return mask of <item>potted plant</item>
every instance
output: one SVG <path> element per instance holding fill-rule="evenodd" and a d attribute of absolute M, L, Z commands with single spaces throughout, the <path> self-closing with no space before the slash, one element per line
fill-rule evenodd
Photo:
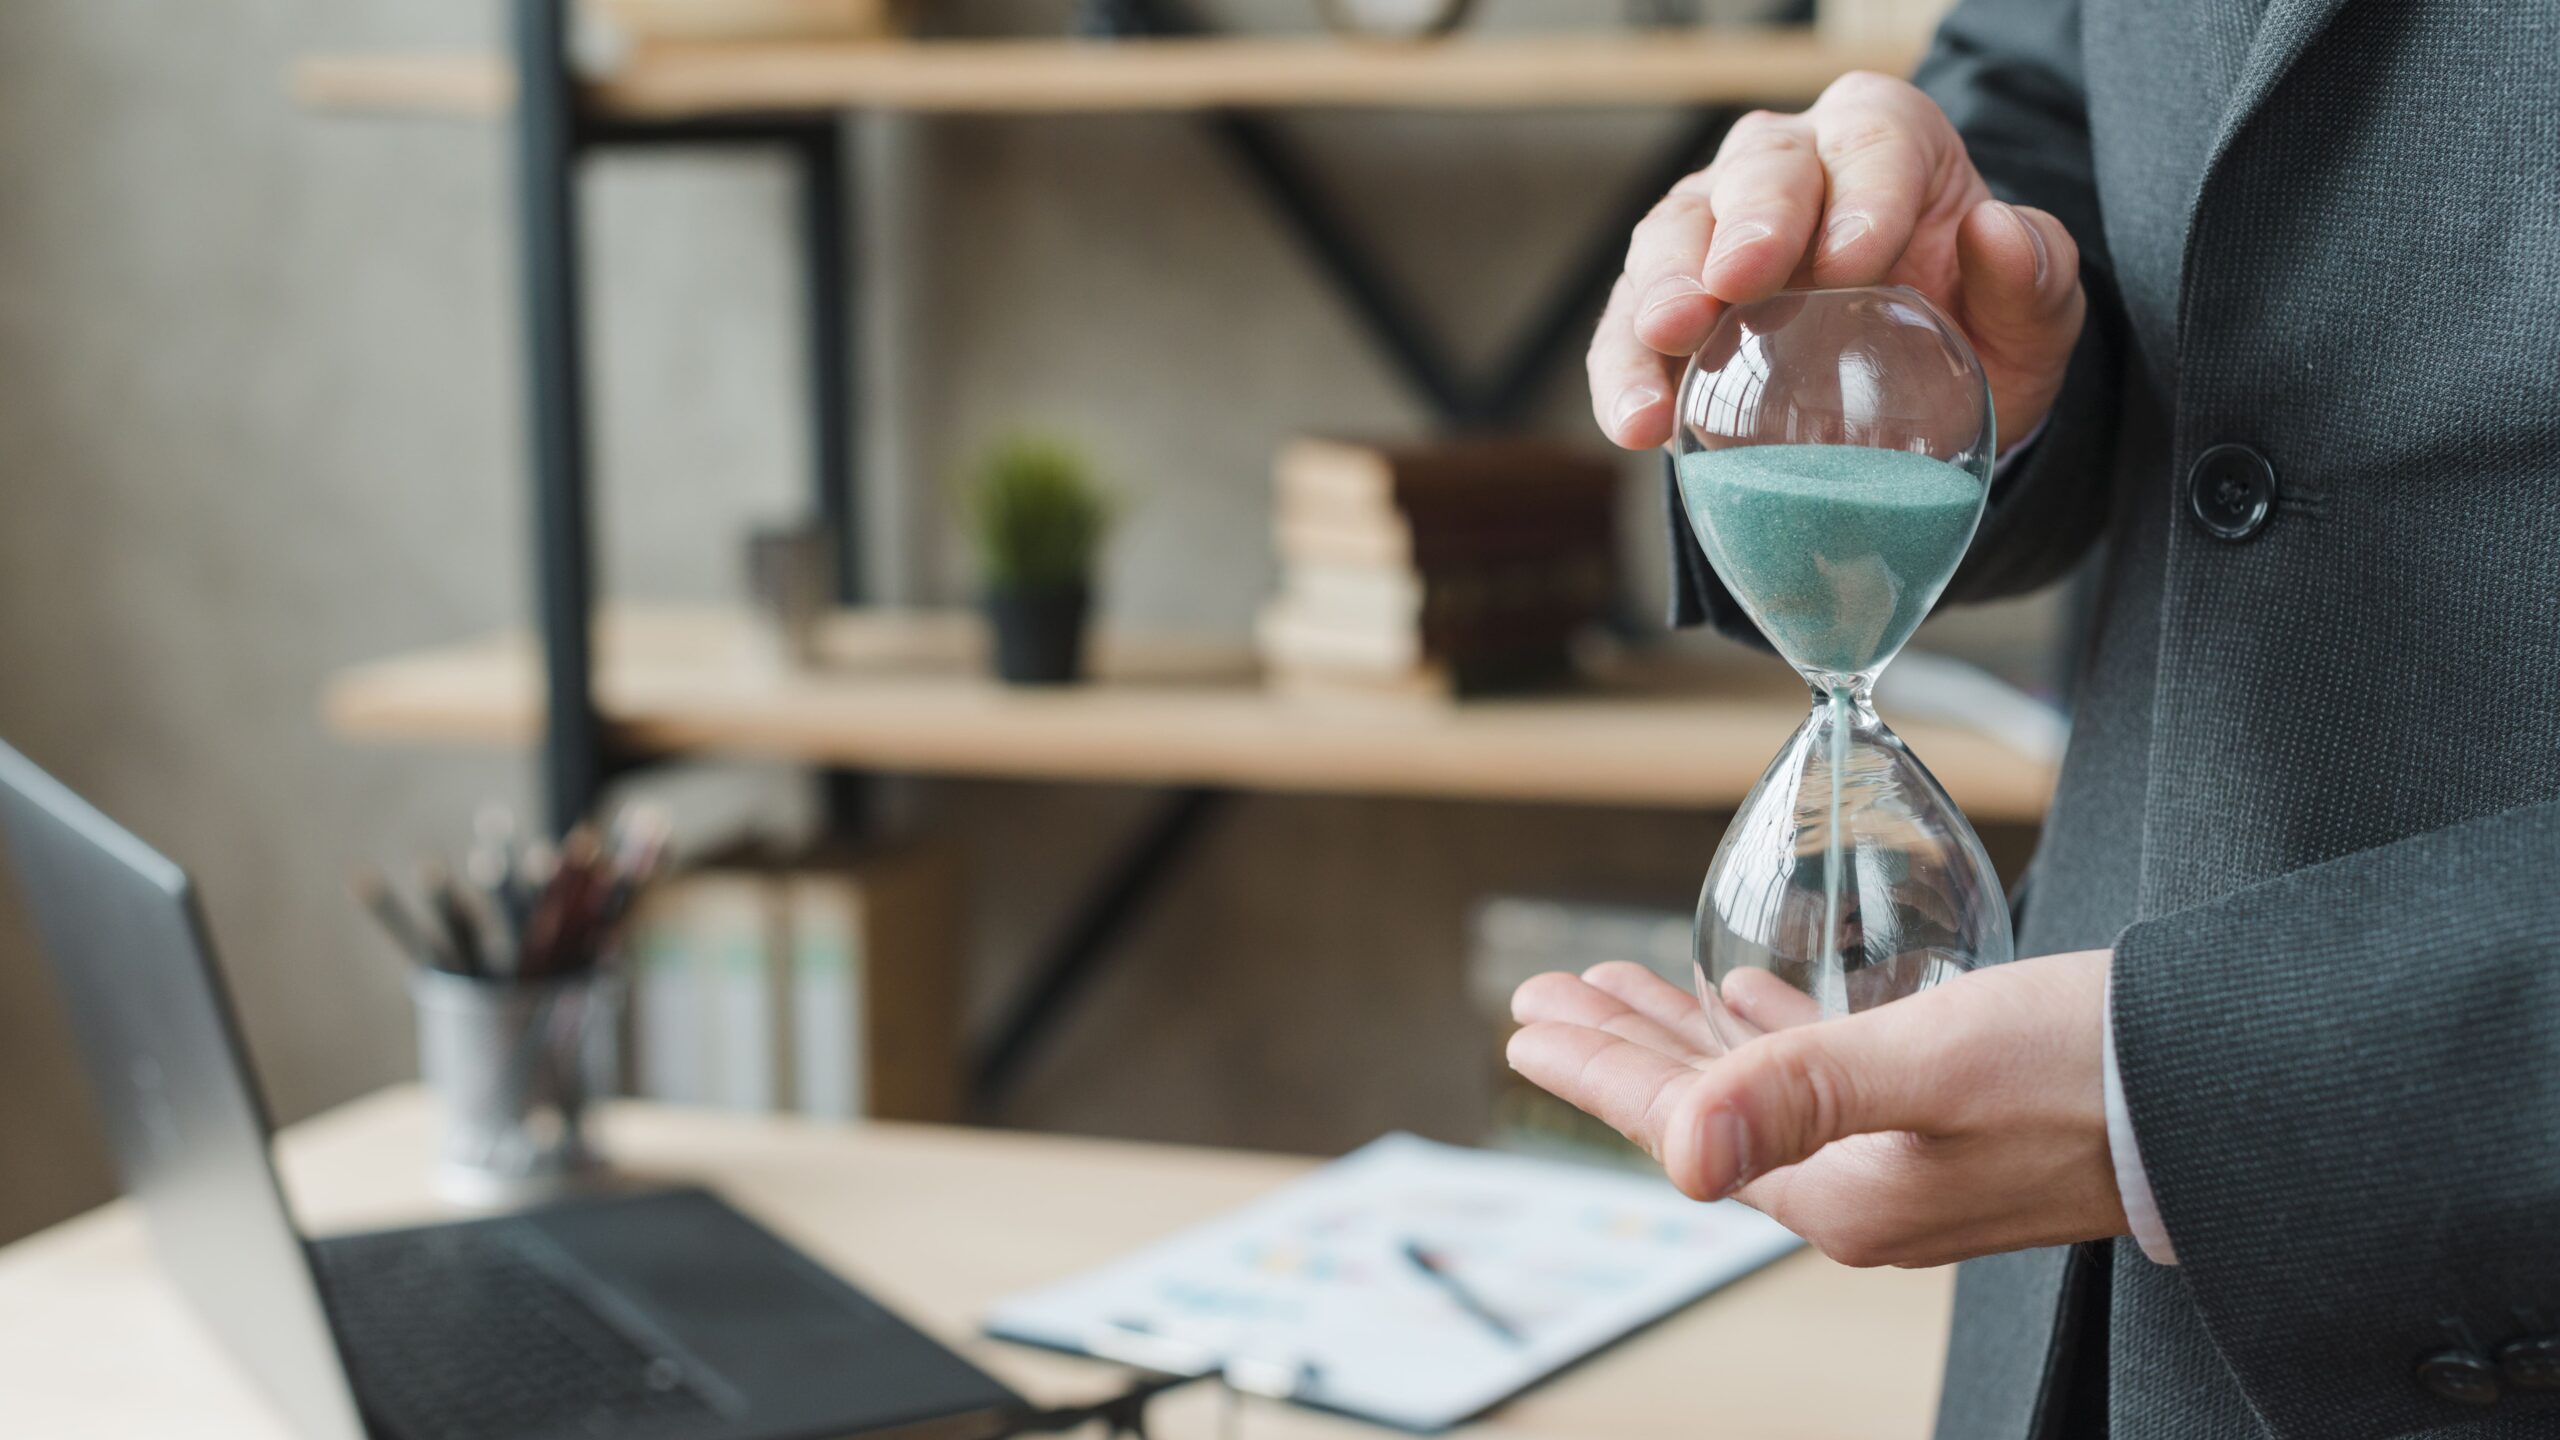
<path fill-rule="evenodd" d="M 999 442 L 979 461 L 970 490 L 969 507 L 981 560 L 985 610 L 993 636 L 996 671 L 1005 682 L 1023 685 L 1063 685 L 1081 679 L 1096 557 L 1112 519 L 1110 501 L 1093 479 L 1085 458 L 1066 443 L 1044 437 L 1020 436 Z"/>

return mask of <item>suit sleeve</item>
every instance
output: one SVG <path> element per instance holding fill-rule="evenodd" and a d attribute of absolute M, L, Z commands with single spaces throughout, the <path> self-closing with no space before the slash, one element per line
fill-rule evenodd
<path fill-rule="evenodd" d="M 2412 1370 L 2419 1357 L 2450 1351 L 2493 1363 L 2499 1346 L 2560 1331 L 2560 1150 L 2560 883 L 2560 804 L 2543 803 L 2439 830 L 2316 865 L 2129 928 L 2116 943 L 2112 1021 L 2125 1098 L 2154 1196 L 2193 1299 L 2224 1358 L 2261 1416 L 2286 1416 L 2286 1436 L 2395 1435 L 2446 1424 L 2462 1413 L 2424 1390 Z M 2510 1393 L 2509 1405 L 2531 1405 L 2551 1424 L 2560 1396 Z"/>
<path fill-rule="evenodd" d="M 2123 325 L 2099 217 L 2082 79 L 2079 9 L 2076 0 L 1963 0 L 1943 24 L 1913 80 L 1945 109 L 1993 192 L 2004 200 L 2048 210 L 2064 223 L 2080 246 L 2089 306 L 2087 323 L 2042 436 L 1997 478 L 1981 527 L 1945 598 L 1958 604 L 2026 593 L 2065 576 L 2098 538 L 2108 512 L 2106 489 L 2120 381 Z M 1675 481 L 1666 481 L 1673 538 L 1673 624 L 1709 624 L 1733 637 L 1758 642 L 1751 623 L 1714 575 L 1684 517 Z"/>

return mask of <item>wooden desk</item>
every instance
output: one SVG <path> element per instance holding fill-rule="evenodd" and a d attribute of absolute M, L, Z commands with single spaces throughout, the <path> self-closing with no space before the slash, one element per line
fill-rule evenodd
<path fill-rule="evenodd" d="M 1228 1209 L 1308 1168 L 1306 1160 L 984 1131 L 881 1125 L 850 1129 L 626 1104 L 605 1116 L 604 1139 L 636 1174 L 712 1182 L 733 1202 L 1036 1397 L 1060 1402 L 1109 1392 L 1115 1368 L 975 1338 L 974 1318 L 997 1297 L 1106 1260 L 1181 1226 Z M 1805 1253 L 1748 1279 L 1510 1405 L 1464 1435 L 1562 1440 L 1896 1440 L 1929 1432 L 1952 1282 L 1948 1272 L 1852 1272 Z M 45 1440 L 290 1440 L 281 1423 L 217 1349 L 148 1258 L 137 1212 L 118 1202 L 0 1252 L 0 1430 Z M 431 1121 L 421 1093 L 406 1087 L 380 1093 L 290 1130 L 280 1145 L 289 1191 L 314 1234 L 406 1222 L 438 1214 L 426 1191 Z M 1387 1432 L 1279 1407 L 1259 1406 L 1245 1417 L 1244 1440 L 1316 1440 Z M 1168 1440 L 1215 1435 L 1216 1397 L 1201 1393 L 1168 1398 L 1159 1435 Z"/>

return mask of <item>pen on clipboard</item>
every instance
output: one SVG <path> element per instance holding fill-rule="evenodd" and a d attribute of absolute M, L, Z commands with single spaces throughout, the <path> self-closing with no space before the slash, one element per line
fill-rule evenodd
<path fill-rule="evenodd" d="M 1515 1324 L 1492 1308 L 1468 1286 L 1450 1271 L 1443 1259 L 1416 1240 L 1406 1239 L 1400 1248 L 1403 1258 L 1418 1272 L 1452 1299 L 1460 1308 L 1503 1341 L 1514 1346 L 1526 1344 L 1526 1338 Z"/>

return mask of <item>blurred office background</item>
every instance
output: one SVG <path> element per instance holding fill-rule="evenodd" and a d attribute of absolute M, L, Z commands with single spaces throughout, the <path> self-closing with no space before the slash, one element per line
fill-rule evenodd
<path fill-rule="evenodd" d="M 349 866 L 453 847 L 489 798 L 535 806 L 536 772 L 519 754 L 349 746 L 324 731 L 316 697 L 341 666 L 522 622 L 531 607 L 506 130 L 485 122 L 314 117 L 291 102 L 285 77 L 306 52 L 494 47 L 501 7 L 439 0 L 270 0 L 210 7 L 127 0 L 28 0 L 0 11 L 0 734 L 195 870 L 272 1105 L 288 1121 L 415 1072 L 401 978 L 344 888 Z M 1310 430 L 1422 434 L 1431 415 L 1191 117 L 1161 116 L 848 118 L 866 266 L 860 444 L 873 591 L 885 602 L 965 603 L 974 584 L 944 478 L 995 434 L 1029 425 L 1073 438 L 1124 501 L 1104 576 L 1109 622 L 1245 641 L 1273 582 L 1270 467 L 1279 446 Z M 991 1119 L 1017 1126 L 1326 1152 L 1398 1127 L 1476 1139 L 1496 1085 L 1486 1021 L 1465 995 L 1469 906 L 1485 894 L 1596 889 L 1684 900 L 1712 854 L 1721 815 L 1565 805 L 1251 795 L 1217 818 Z M 804 497 L 792 176 L 779 158 L 673 151 L 613 155 L 587 171 L 602 584 L 616 598 L 736 601 L 744 530 L 797 512 Z M 1304 114 L 1277 122 L 1463 360 L 1487 360 L 1679 118 L 1665 111 Z M 1030 957 L 1156 797 L 1117 787 L 928 780 L 895 797 L 903 825 L 953 844 L 968 864 L 967 1019 L 982 1033 Z M 17 915 L 0 908 L 0 1238 L 100 1200 L 110 1184 L 48 985 Z M 688 825 L 803 823 L 811 805 L 796 771 L 731 765 L 674 780 Z M 2059 627 L 2053 602 L 1936 621 L 1924 641 L 2031 674 Z M 1623 460 L 1624 612 L 1658 617 L 1664 540 L 1655 461 Z M 1564 0 L 1486 0 L 1472 23 L 1488 30 L 1615 26 L 1621 7 Z M 931 6 L 939 31 L 1057 33 L 1067 5 L 988 2 Z M 1593 443 L 1575 345 L 1540 391 L 1539 428 Z M 1306 0 L 1227 0 L 1195 7 L 1232 30 L 1313 28 Z"/>

